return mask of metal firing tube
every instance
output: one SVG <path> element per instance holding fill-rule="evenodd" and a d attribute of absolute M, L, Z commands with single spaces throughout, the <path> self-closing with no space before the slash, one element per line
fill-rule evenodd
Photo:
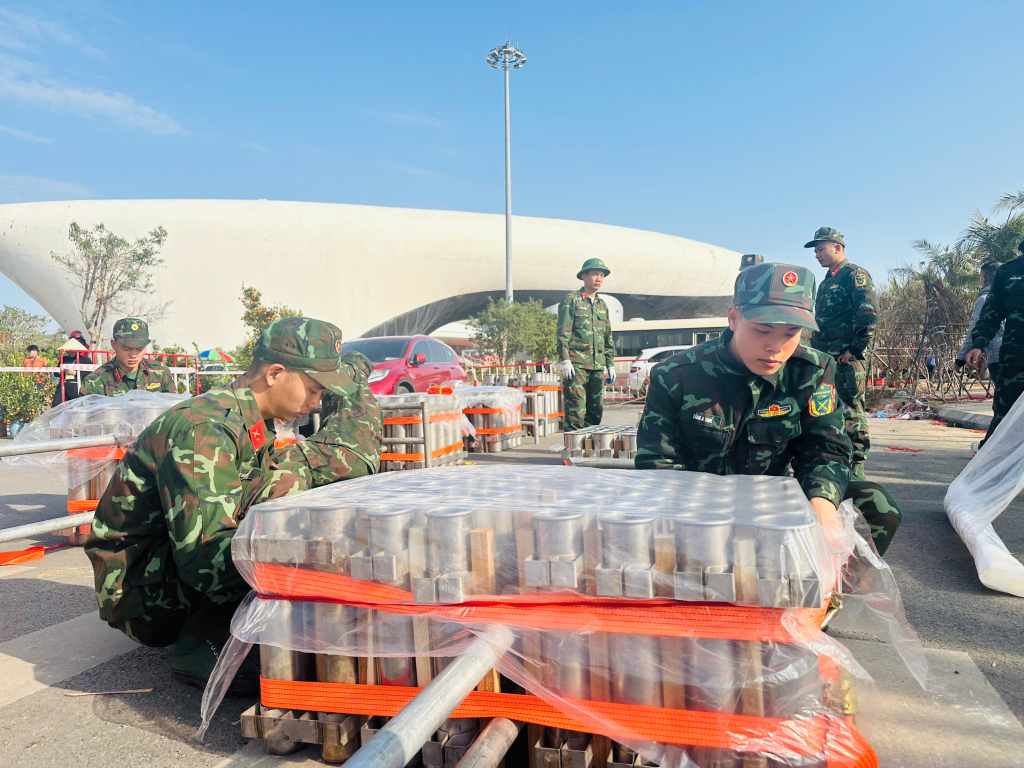
<path fill-rule="evenodd" d="M 499 717 L 491 719 L 481 732 L 468 751 L 454 768 L 497 768 L 522 729 L 523 723 Z"/>
<path fill-rule="evenodd" d="M 651 636 L 609 634 L 609 655 L 612 674 L 611 692 L 614 702 L 660 707 L 662 703 L 662 687 L 659 672 L 660 657 L 658 638 Z M 604 532 L 603 556 L 605 567 L 614 569 L 649 568 L 653 565 L 653 547 L 654 521 L 652 517 L 636 516 L 620 513 L 602 515 L 601 521 Z M 613 742 L 613 753 L 617 761 L 630 763 L 634 758 L 635 752 L 617 742 Z"/>
<path fill-rule="evenodd" d="M 262 678 L 276 680 L 308 680 L 311 676 L 311 655 L 264 643 L 260 648 L 260 668 Z M 265 631 L 280 642 L 289 644 L 296 631 L 302 632 L 303 615 L 301 604 L 297 607 L 290 601 L 275 601 L 274 611 L 267 620 Z M 296 751 L 304 745 L 300 742 L 294 742 L 283 739 L 264 738 L 265 751 L 272 755 L 285 755 Z"/>
<path fill-rule="evenodd" d="M 547 630 L 540 634 L 544 676 L 542 682 L 547 689 L 567 698 L 586 700 L 589 696 L 589 677 L 588 658 L 584 657 L 584 644 L 570 632 Z M 582 513 L 569 511 L 563 512 L 551 511 L 534 514 L 533 520 L 537 527 L 537 560 L 573 562 L 583 554 L 584 517 Z M 544 746 L 558 750 L 566 741 L 571 749 L 585 749 L 590 739 L 590 735 L 559 728 L 545 727 L 543 737 Z"/>
<path fill-rule="evenodd" d="M 310 529 L 309 552 L 310 565 L 317 570 L 347 575 L 351 573 L 349 555 L 355 541 L 356 511 L 350 508 L 327 507 L 322 509 L 309 509 Z M 314 606 L 314 632 L 320 641 L 339 639 L 357 626 L 358 609 L 345 605 L 317 602 Z M 318 681 L 355 684 L 359 682 L 357 658 L 333 654 L 316 654 L 316 673 Z M 358 747 L 358 729 L 355 728 L 351 738 L 343 745 L 321 744 L 321 756 L 325 762 L 335 764 L 344 762 L 352 756 Z M 316 714 L 319 720 L 341 724 L 352 715 L 321 712 Z"/>
<path fill-rule="evenodd" d="M 505 627 L 495 627 L 472 642 L 464 653 L 450 664 L 378 732 L 368 744 L 358 751 L 348 763 L 349 768 L 403 768 L 432 736 L 480 680 L 487 671 L 491 669 L 512 644 L 513 634 Z"/>
<path fill-rule="evenodd" d="M 370 547 L 374 560 L 374 582 L 409 590 L 409 577 L 407 568 L 404 573 L 397 571 L 395 579 L 377 578 L 377 557 L 400 564 L 407 549 L 407 530 L 412 521 L 412 512 L 401 509 L 376 509 L 366 512 L 370 522 Z M 414 638 L 412 618 L 392 615 L 385 620 L 375 616 L 374 643 L 376 648 L 385 648 L 389 645 L 407 648 L 413 648 Z M 414 658 L 408 657 L 379 656 L 376 660 L 380 685 L 415 687 L 416 681 Z"/>
<path fill-rule="evenodd" d="M 469 538 L 473 515 L 472 509 L 439 509 L 426 512 L 429 572 L 431 577 L 468 575 L 470 568 L 470 555 Z M 444 720 L 439 729 L 438 739 L 443 740 L 444 735 L 475 733 L 479 728 L 479 720 L 474 717 Z M 430 620 L 431 645 L 436 648 L 442 646 L 447 640 L 452 629 L 443 621 Z M 454 659 L 448 658 L 435 658 L 435 674 L 439 674 Z"/>

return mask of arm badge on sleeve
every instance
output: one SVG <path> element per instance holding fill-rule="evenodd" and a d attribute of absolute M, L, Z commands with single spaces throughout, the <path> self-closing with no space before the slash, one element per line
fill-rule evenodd
<path fill-rule="evenodd" d="M 834 385 L 828 384 L 820 384 L 814 391 L 809 402 L 809 411 L 811 415 L 817 417 L 827 415 L 835 410 L 835 390 Z"/>
<path fill-rule="evenodd" d="M 866 287 L 867 283 L 867 275 L 863 272 L 857 272 L 854 278 L 854 282 L 856 287 L 861 288 Z"/>

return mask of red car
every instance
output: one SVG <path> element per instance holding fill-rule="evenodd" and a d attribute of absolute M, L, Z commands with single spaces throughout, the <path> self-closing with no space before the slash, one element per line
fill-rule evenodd
<path fill-rule="evenodd" d="M 435 339 L 420 335 L 410 336 L 380 337 L 353 340 L 342 344 L 341 353 L 355 351 L 364 354 L 375 366 L 369 377 L 371 391 L 377 395 L 401 394 L 415 392 L 426 392 L 431 386 L 455 380 L 467 381 L 468 377 L 458 358 L 450 347 Z"/>

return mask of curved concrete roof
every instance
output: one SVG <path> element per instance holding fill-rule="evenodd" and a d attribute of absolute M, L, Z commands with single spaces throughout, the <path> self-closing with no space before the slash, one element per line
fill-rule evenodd
<path fill-rule="evenodd" d="M 487 296 L 504 296 L 504 217 L 500 215 L 339 204 L 233 200 L 110 200 L 31 203 L 0 205 L 0 269 L 37 301 L 66 329 L 82 327 L 78 307 L 81 297 L 49 254 L 68 250 L 68 225 L 73 221 L 87 228 L 101 222 L 114 233 L 132 240 L 163 224 L 169 234 L 161 254 L 166 264 L 155 273 L 155 301 L 172 301 L 166 320 L 153 324 L 152 335 L 159 343 L 231 347 L 244 337 L 239 298 L 243 282 L 262 291 L 265 302 L 283 304 L 340 325 L 347 339 L 367 334 L 430 332 L 445 323 L 465 317 L 485 304 Z M 623 302 L 626 317 L 694 317 L 724 315 L 740 260 L 739 253 L 691 240 L 640 230 L 577 221 L 515 217 L 513 224 L 514 286 L 517 300 L 535 297 L 550 305 L 579 285 L 575 275 L 585 258 L 601 257 L 613 270 L 604 287 Z"/>

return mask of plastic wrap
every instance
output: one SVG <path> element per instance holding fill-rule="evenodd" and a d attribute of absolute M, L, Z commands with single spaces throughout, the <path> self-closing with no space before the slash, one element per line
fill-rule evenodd
<path fill-rule="evenodd" d="M 984 585 L 992 589 L 1024 597 L 1024 566 L 1008 550 L 993 528 L 992 523 L 1024 488 L 1024 397 L 1018 399 L 992 435 L 949 487 L 944 500 L 946 514 L 974 558 L 980 579 Z"/>
<path fill-rule="evenodd" d="M 55 439 L 104 435 L 116 435 L 120 446 L 131 445 L 146 427 L 167 409 L 190 397 L 186 395 L 132 390 L 121 396 L 87 395 L 61 404 L 43 413 L 23 428 L 14 440 L 15 444 L 42 442 Z M 41 468 L 67 481 L 69 489 L 84 488 L 94 477 L 108 470 L 110 462 L 116 460 L 119 451 L 116 446 L 41 453 L 5 458 L 4 462 L 14 466 Z"/>
<path fill-rule="evenodd" d="M 386 472 L 461 463 L 464 457 L 461 425 L 464 419 L 458 397 L 451 394 L 412 394 L 376 396 L 383 412 L 384 434 L 384 451 L 381 456 L 381 471 Z"/>
<path fill-rule="evenodd" d="M 454 393 L 459 399 L 464 418 L 462 424 L 463 434 L 467 436 L 467 448 L 476 451 L 497 452 L 518 445 L 521 439 L 523 406 L 526 397 L 522 390 L 498 386 L 463 386 L 454 387 Z"/>
<path fill-rule="evenodd" d="M 838 533 L 828 537 L 794 478 L 479 465 L 362 478 L 253 506 L 232 541 L 233 561 L 257 593 L 234 615 L 232 645 L 223 653 L 203 702 L 205 724 L 242 655 L 252 643 L 322 656 L 369 659 L 379 686 L 420 686 L 487 627 L 507 626 L 517 639 L 497 668 L 564 719 L 546 721 L 545 742 L 551 749 L 587 741 L 586 733 L 605 733 L 617 741 L 612 762 L 631 762 L 633 752 L 664 765 L 732 765 L 744 755 L 762 754 L 784 766 L 804 766 L 867 748 L 853 727 L 853 679 L 870 680 L 845 648 L 817 628 L 846 582 L 873 590 L 858 612 L 877 604 L 898 624 L 901 611 L 869 558 L 850 578 L 840 575 L 859 548 L 851 504 L 838 515 Z M 294 695 L 294 682 L 264 682 L 264 705 L 288 708 L 274 696 Z"/>

